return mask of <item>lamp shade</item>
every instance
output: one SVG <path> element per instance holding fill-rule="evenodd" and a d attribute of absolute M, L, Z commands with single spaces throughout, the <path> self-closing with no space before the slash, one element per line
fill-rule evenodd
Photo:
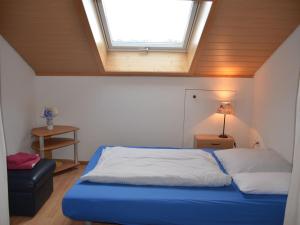
<path fill-rule="evenodd" d="M 217 111 L 217 113 L 224 114 L 234 114 L 234 110 L 232 104 L 229 102 L 222 102 L 218 108 Z"/>

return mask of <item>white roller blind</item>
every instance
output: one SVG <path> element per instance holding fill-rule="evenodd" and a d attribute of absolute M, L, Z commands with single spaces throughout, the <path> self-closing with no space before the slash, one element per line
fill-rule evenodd
<path fill-rule="evenodd" d="M 0 108 L 0 188 L 0 224 L 3 225 L 9 225 L 9 218 L 8 199 L 7 178 L 6 154 L 6 150 L 5 143 L 3 126 L 2 117 L 2 112 L 1 107 Z M 2 56 L 2 40 L 0 35 L 0 94 L 1 92 L 1 66 L 2 60 L 1 62 Z M 0 95 L 0 106 L 1 106 L 1 93 Z"/>
<path fill-rule="evenodd" d="M 300 223 L 300 80 L 299 82 L 298 95 L 297 99 L 296 116 L 295 138 L 293 164 L 292 180 L 290 186 L 289 195 L 288 193 L 288 198 L 285 215 L 285 221 L 284 225 L 299 225 Z"/>

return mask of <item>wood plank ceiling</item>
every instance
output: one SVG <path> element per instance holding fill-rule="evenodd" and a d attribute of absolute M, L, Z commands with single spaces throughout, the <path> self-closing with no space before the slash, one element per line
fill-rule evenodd
<path fill-rule="evenodd" d="M 300 0 L 215 0 L 189 72 L 177 76 L 226 76 L 247 77 L 252 76 L 266 60 L 300 23 Z M 32 67 L 38 75 L 113 75 L 104 71 L 96 57 L 94 45 L 89 44 L 89 36 L 88 31 L 84 26 L 80 12 L 79 0 L 0 0 L 0 33 L 20 54 Z M 173 74 L 161 73 L 145 73 L 141 75 L 167 76 Z M 118 73 L 115 75 L 131 75 L 127 73 Z"/>

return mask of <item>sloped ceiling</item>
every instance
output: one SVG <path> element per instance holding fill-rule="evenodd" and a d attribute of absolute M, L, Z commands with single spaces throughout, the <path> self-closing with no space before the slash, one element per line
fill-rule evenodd
<path fill-rule="evenodd" d="M 246 77 L 253 76 L 255 72 L 300 23 L 300 0 L 215 0 L 206 26 L 197 49 L 196 54 L 189 72 L 179 76 L 227 76 Z M 87 32 L 80 11 L 80 0 L 0 0 L 0 33 L 22 56 L 32 67 L 38 75 L 107 75 L 103 70 L 95 53 L 94 45 L 90 44 Z M 161 76 L 170 75 L 163 73 L 143 73 L 143 75 Z M 122 75 L 121 72 L 115 75 Z"/>

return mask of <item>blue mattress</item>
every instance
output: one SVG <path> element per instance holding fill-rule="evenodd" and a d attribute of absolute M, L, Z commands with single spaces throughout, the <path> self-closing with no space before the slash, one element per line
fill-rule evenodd
<path fill-rule="evenodd" d="M 79 181 L 65 194 L 62 205 L 64 215 L 75 220 L 113 223 L 127 225 L 231 225 L 283 225 L 284 214 L 287 196 L 281 195 L 247 195 L 240 192 L 234 183 L 226 187 L 211 188 L 171 187 L 149 186 L 138 186 L 107 184 L 99 184 Z M 94 168 L 105 146 L 101 146 L 92 157 L 84 172 L 84 174 Z"/>

